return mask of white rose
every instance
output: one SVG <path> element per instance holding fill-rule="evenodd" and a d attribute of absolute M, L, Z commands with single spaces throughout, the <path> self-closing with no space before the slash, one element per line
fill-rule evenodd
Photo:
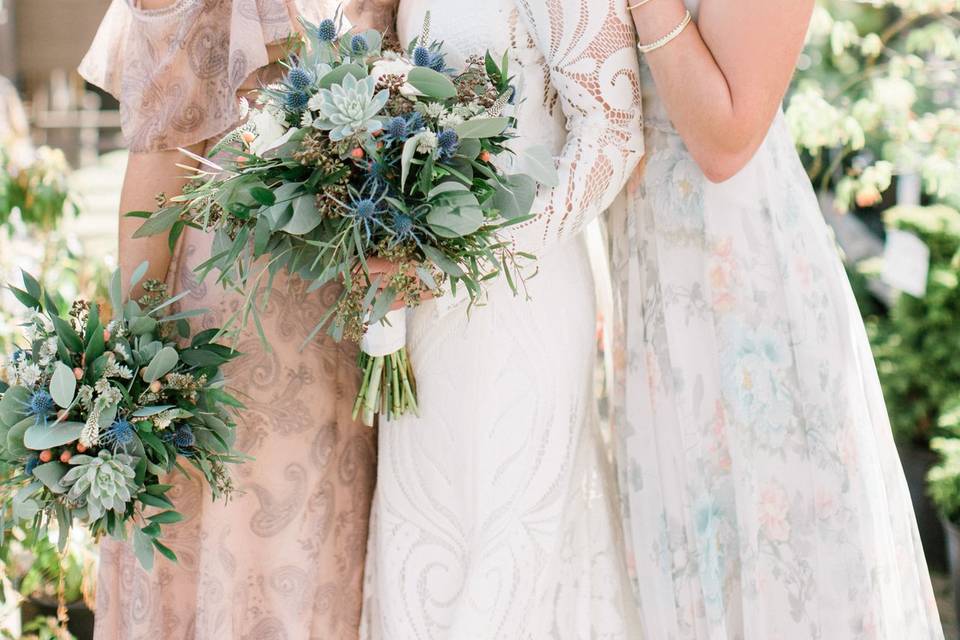
<path fill-rule="evenodd" d="M 250 145 L 252 153 L 261 156 L 266 152 L 277 147 L 287 140 L 296 129 L 287 130 L 285 123 L 280 121 L 269 109 L 263 109 L 254 113 L 250 120 L 254 127 L 257 135 Z"/>

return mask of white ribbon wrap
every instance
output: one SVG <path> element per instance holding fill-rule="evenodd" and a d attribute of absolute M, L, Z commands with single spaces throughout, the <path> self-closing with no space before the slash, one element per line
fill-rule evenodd
<path fill-rule="evenodd" d="M 401 349 L 406 344 L 406 309 L 399 309 L 388 312 L 382 321 L 368 326 L 360 344 L 360 349 L 365 353 L 373 357 L 382 357 L 393 353 Z"/>

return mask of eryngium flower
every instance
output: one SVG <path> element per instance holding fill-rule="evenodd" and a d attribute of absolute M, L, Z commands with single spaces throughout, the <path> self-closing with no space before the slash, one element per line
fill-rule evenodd
<path fill-rule="evenodd" d="M 302 67 L 293 67 L 289 72 L 287 78 L 287 82 L 293 89 L 300 90 L 307 88 L 313 83 L 313 74 Z"/>
<path fill-rule="evenodd" d="M 438 133 L 437 140 L 438 158 L 445 159 L 452 157 L 459 147 L 459 135 L 452 129 L 446 129 Z"/>
<path fill-rule="evenodd" d="M 375 94 L 375 78 L 369 77 L 359 80 L 348 74 L 342 82 L 327 89 L 321 89 L 317 106 L 319 113 L 312 125 L 316 128 L 330 131 L 330 140 L 339 141 L 364 131 L 372 133 L 382 129 L 382 122 L 375 117 L 383 108 L 389 98 L 389 92 L 385 90 Z"/>
<path fill-rule="evenodd" d="M 86 507 L 90 519 L 95 520 L 101 517 L 108 511 L 112 511 L 119 515 L 125 512 L 127 503 L 132 499 L 132 492 L 136 490 L 135 473 L 133 466 L 134 457 L 124 454 L 112 454 L 108 451 L 102 449 L 97 456 L 77 455 L 69 459 L 73 468 L 64 475 L 60 482 L 62 486 L 69 489 L 67 498 L 75 504 Z"/>
<path fill-rule="evenodd" d="M 365 53 L 369 50 L 369 44 L 364 34 L 357 34 L 352 37 L 350 45 L 352 53 L 355 55 L 361 55 Z"/>
<path fill-rule="evenodd" d="M 319 40 L 327 42 L 333 41 L 337 36 L 337 27 L 333 20 L 329 19 L 325 19 L 317 26 L 317 36 Z"/>

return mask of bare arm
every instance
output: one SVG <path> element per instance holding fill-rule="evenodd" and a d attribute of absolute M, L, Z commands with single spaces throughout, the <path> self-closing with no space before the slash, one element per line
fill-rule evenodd
<path fill-rule="evenodd" d="M 698 21 L 667 45 L 646 55 L 660 95 L 673 122 L 693 157 L 708 179 L 717 182 L 731 178 L 748 162 L 762 142 L 782 101 L 801 50 L 813 7 L 813 0 L 702 0 Z M 682 21 L 685 10 L 682 0 L 651 0 L 632 11 L 640 42 L 649 44 L 668 33 Z"/>
<path fill-rule="evenodd" d="M 400 0 L 350 0 L 344 11 L 347 18 L 355 28 L 374 29 L 386 33 L 395 31 L 396 16 Z"/>

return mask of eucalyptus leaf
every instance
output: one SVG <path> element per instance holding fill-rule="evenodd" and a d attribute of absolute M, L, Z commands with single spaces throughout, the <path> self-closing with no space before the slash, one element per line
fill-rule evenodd
<path fill-rule="evenodd" d="M 149 261 L 144 261 L 135 269 L 131 276 L 129 285 L 131 289 L 136 286 L 144 277 L 149 267 Z"/>
<path fill-rule="evenodd" d="M 32 427 L 35 423 L 34 417 L 28 417 L 15 424 L 8 430 L 6 438 L 6 447 L 8 452 L 13 456 L 24 456 L 30 453 L 30 450 L 24 446 L 24 435 L 28 429 Z"/>
<path fill-rule="evenodd" d="M 291 219 L 282 229 L 283 231 L 293 235 L 305 235 L 314 229 L 322 222 L 322 218 L 316 207 L 315 195 L 310 194 L 304 194 L 293 201 L 293 214 Z"/>
<path fill-rule="evenodd" d="M 145 381 L 149 383 L 159 379 L 171 371 L 176 366 L 179 361 L 179 357 L 177 351 L 171 347 L 163 347 L 150 362 L 145 370 L 144 377 Z"/>
<path fill-rule="evenodd" d="M 454 238 L 466 236 L 478 230 L 484 224 L 484 214 L 478 207 L 469 206 L 456 208 L 446 206 L 434 207 L 426 217 L 427 222 L 435 233 L 441 237 Z"/>
<path fill-rule="evenodd" d="M 40 451 L 69 444 L 79 439 L 81 433 L 85 427 L 84 423 L 76 422 L 62 422 L 49 424 L 33 424 L 25 431 L 23 441 L 26 447 L 36 451 Z"/>
<path fill-rule="evenodd" d="M 460 139 L 474 139 L 495 137 L 500 135 L 506 130 L 510 123 L 510 119 L 506 117 L 491 117 L 487 118 L 473 118 L 453 127 Z"/>
<path fill-rule="evenodd" d="M 181 209 L 177 206 L 171 206 L 159 210 L 148 218 L 133 235 L 134 238 L 144 238 L 159 234 L 170 229 L 179 219 Z"/>
<path fill-rule="evenodd" d="M 153 538 L 142 531 L 138 526 L 133 529 L 133 547 L 135 555 L 144 570 L 149 571 L 153 569 L 155 554 L 154 553 Z"/>
<path fill-rule="evenodd" d="M 407 82 L 421 93 L 430 98 L 441 100 L 445 100 L 453 98 L 457 95 L 457 88 L 453 83 L 446 75 L 425 67 L 415 67 L 408 72 Z"/>
<path fill-rule="evenodd" d="M 446 274 L 453 277 L 461 277 L 465 274 L 462 269 L 442 252 L 434 247 L 425 243 L 421 248 L 428 260 L 432 262 Z"/>
<path fill-rule="evenodd" d="M 368 75 L 365 69 L 361 65 L 351 63 L 337 67 L 323 76 L 320 80 L 319 85 L 321 88 L 328 89 L 334 85 L 339 84 L 345 79 L 348 74 L 359 80 L 363 80 Z"/>
<path fill-rule="evenodd" d="M 418 145 L 423 134 L 418 134 L 408 139 L 404 144 L 401 159 L 401 189 L 403 189 L 409 176 L 410 168 Z"/>
<path fill-rule="evenodd" d="M 521 174 L 508 176 L 506 184 L 495 181 L 492 185 L 496 191 L 493 200 L 494 206 L 498 209 L 503 217 L 509 219 L 526 215 L 530 212 L 536 196 L 537 186 L 531 177 Z"/>
<path fill-rule="evenodd" d="M 33 470 L 33 475 L 39 480 L 52 492 L 56 494 L 65 493 L 67 489 L 60 484 L 60 481 L 67 472 L 70 467 L 57 461 L 53 461 L 39 465 Z"/>
<path fill-rule="evenodd" d="M 39 282 L 30 274 L 21 268 L 22 282 L 27 293 L 34 298 L 39 299 L 42 297 L 42 288 Z M 56 311 L 53 309 L 48 309 L 48 311 Z"/>
<path fill-rule="evenodd" d="M 174 405 L 158 405 L 154 406 L 142 407 L 132 413 L 130 417 L 148 417 L 156 415 L 174 407 Z"/>
<path fill-rule="evenodd" d="M 31 398 L 31 393 L 27 388 L 20 386 L 15 386 L 8 389 L 0 400 L 0 425 L 9 428 L 27 416 L 27 404 Z"/>
<path fill-rule="evenodd" d="M 73 372 L 68 366 L 58 360 L 55 365 L 49 388 L 51 396 L 55 403 L 62 408 L 67 408 L 72 404 L 76 392 L 77 380 Z"/>
<path fill-rule="evenodd" d="M 548 148 L 542 145 L 537 145 L 526 150 L 520 161 L 520 171 L 546 187 L 556 187 L 559 183 L 559 177 L 553 155 Z"/>
<path fill-rule="evenodd" d="M 114 314 L 114 318 L 119 318 L 123 307 L 122 285 L 120 268 L 114 271 L 112 276 L 109 288 L 109 295 Z"/>

